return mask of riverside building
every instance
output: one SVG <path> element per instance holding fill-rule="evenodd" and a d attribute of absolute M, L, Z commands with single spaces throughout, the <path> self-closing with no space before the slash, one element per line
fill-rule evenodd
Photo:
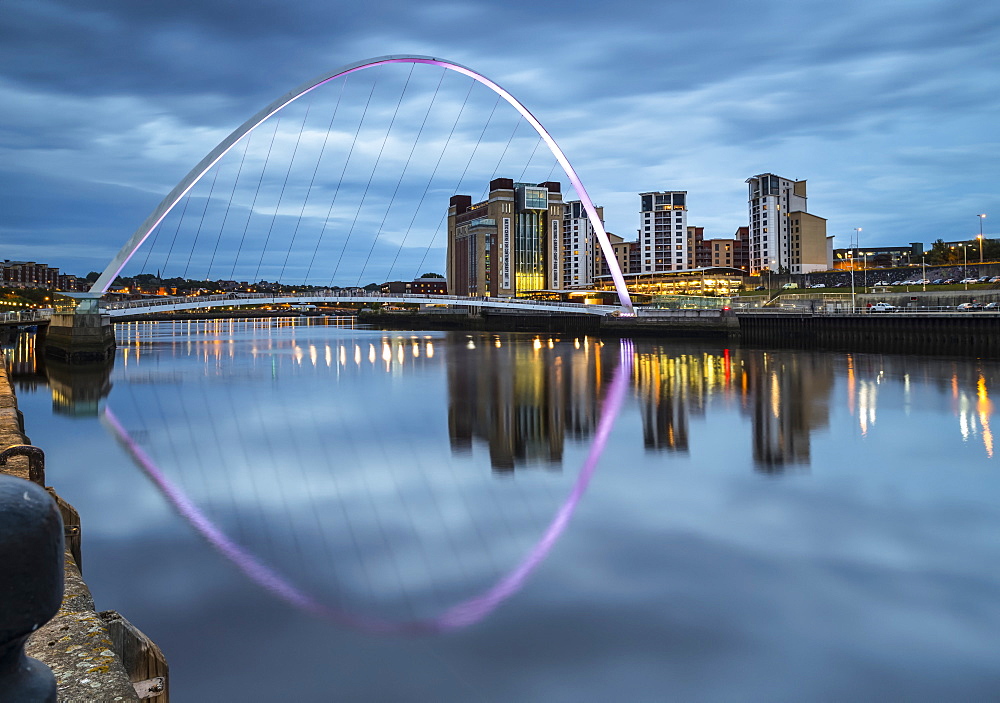
<path fill-rule="evenodd" d="M 641 204 L 639 233 L 640 271 L 646 273 L 688 269 L 688 252 L 686 191 L 641 192 L 640 197 Z"/>
<path fill-rule="evenodd" d="M 808 213 L 806 181 L 790 180 L 768 172 L 747 179 L 749 220 L 749 263 L 751 275 L 764 271 L 804 273 L 831 269 L 832 265 L 832 238 L 826 236 L 826 219 Z"/>
<path fill-rule="evenodd" d="M 469 195 L 451 196 L 448 217 L 447 270 L 448 290 L 450 294 L 476 296 L 519 296 L 534 291 L 563 289 L 564 285 L 564 259 L 562 226 L 564 214 L 560 182 L 546 182 L 538 184 L 518 183 L 506 178 L 497 178 L 490 182 L 488 199 L 475 204 Z"/>
<path fill-rule="evenodd" d="M 604 257 L 596 237 L 596 233 L 581 201 L 571 201 L 563 204 L 562 283 L 562 287 L 567 288 L 589 287 L 593 284 L 595 275 L 600 275 L 606 266 L 602 266 Z M 596 207 L 598 215 L 603 223 L 603 207 Z"/>

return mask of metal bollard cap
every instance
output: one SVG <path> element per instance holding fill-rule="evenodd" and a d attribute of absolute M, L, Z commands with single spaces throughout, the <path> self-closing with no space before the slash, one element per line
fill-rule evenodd
<path fill-rule="evenodd" d="M 0 648 L 17 638 L 28 635 L 53 617 L 59 610 L 63 596 L 64 542 L 62 518 L 55 502 L 44 489 L 33 483 L 15 477 L 0 475 Z"/>

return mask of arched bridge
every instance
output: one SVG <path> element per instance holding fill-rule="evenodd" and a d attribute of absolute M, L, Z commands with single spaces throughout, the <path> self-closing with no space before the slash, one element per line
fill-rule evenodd
<path fill-rule="evenodd" d="M 407 237 L 428 193 L 434 200 L 444 190 L 434 182 L 439 166 L 462 173 L 456 188 L 463 188 L 463 180 L 500 103 L 513 107 L 519 121 L 508 139 L 495 142 L 485 153 L 500 152 L 495 168 L 476 177 L 491 180 L 500 168 L 521 124 L 528 125 L 537 141 L 523 165 L 505 168 L 525 179 L 531 165 L 537 151 L 551 153 L 552 170 L 533 179 L 546 181 L 560 167 L 583 206 L 618 293 L 623 314 L 633 314 L 632 302 L 603 223 L 576 170 L 539 120 L 507 90 L 475 70 L 441 58 L 412 55 L 390 55 L 355 62 L 306 82 L 269 104 L 228 135 L 195 166 L 160 203 L 121 248 L 83 298 L 100 298 L 142 247 L 146 253 L 134 262 L 143 273 L 157 270 L 191 279 L 190 273 L 205 273 L 196 280 L 262 280 L 267 273 L 279 281 L 295 280 L 315 288 L 334 287 L 348 269 L 361 280 L 381 254 L 388 266 L 387 281 L 407 244 Z M 427 136 L 425 150 L 420 138 L 443 120 L 433 112 L 445 73 L 472 79 L 465 101 L 476 84 L 491 90 L 496 102 L 474 146 L 453 138 L 467 103 L 462 102 L 450 131 Z M 521 256 L 530 257 L 516 275 L 534 281 L 544 269 L 559 289 L 563 284 L 564 244 L 560 227 L 554 222 L 534 243 L 518 245 L 508 233 L 492 254 L 493 275 L 508 281 Z M 604 314 L 610 307 L 526 301 L 493 293 L 491 297 L 421 296 L 345 296 L 260 298 L 284 302 L 420 302 L 480 307 Z M 371 111 L 392 116 L 385 131 L 373 125 L 377 118 L 367 114 L 375 87 L 340 102 L 349 77 L 376 67 L 408 66 L 404 86 L 393 108 Z M 417 66 L 443 69 L 421 122 L 407 90 Z M 230 300 L 176 300 L 108 305 L 108 311 L 117 316 L 155 309 L 181 309 L 232 304 Z M 336 81 L 340 86 L 336 106 L 310 114 L 316 90 Z M 363 167 L 349 207 L 346 182 L 370 152 L 375 163 L 366 178 Z M 400 217 L 394 204 L 400 191 L 424 195 Z M 398 135 L 387 149 L 393 126 L 411 122 L 420 124 L 411 145 L 409 135 Z M 347 253 L 354 231 L 372 234 L 358 253 Z M 358 110 L 358 120 L 338 127 L 334 118 Z M 429 252 L 438 233 L 433 227 L 416 228 L 430 237 Z M 164 227 L 162 222 L 176 208 L 176 226 Z M 408 171 L 425 179 L 403 186 Z M 455 152 L 471 152 L 463 170 Z M 301 119 L 286 109 L 294 104 L 305 113 Z M 192 190 L 204 178 L 208 194 Z M 371 211 L 376 203 L 386 208 L 381 217 Z M 284 147 L 291 157 L 279 162 L 279 150 Z M 506 282 L 501 290 L 512 295 L 515 288 Z M 279 132 L 283 117 L 291 132 Z M 317 286 L 315 282 L 321 274 L 330 278 Z M 221 160 L 232 151 L 234 155 L 224 165 Z"/>

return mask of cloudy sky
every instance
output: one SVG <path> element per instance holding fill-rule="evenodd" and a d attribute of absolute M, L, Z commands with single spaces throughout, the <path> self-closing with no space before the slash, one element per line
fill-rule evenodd
<path fill-rule="evenodd" d="M 764 171 L 808 181 L 810 211 L 828 219 L 828 230 L 843 247 L 858 226 L 871 246 L 978 235 L 979 213 L 987 213 L 985 233 L 1000 237 L 1000 4 L 915 0 L 743 3 L 727 0 L 597 3 L 364 2 L 187 0 L 138 2 L 131 0 L 3 0 L 0 9 L 0 240 L 4 258 L 41 260 L 78 275 L 101 269 L 159 201 L 216 143 L 261 107 L 307 79 L 360 59 L 388 54 L 437 55 L 475 68 L 510 90 L 553 132 L 605 214 L 608 229 L 631 239 L 638 224 L 638 191 L 676 189 L 689 191 L 689 224 L 705 226 L 707 236 L 728 236 L 746 221 L 745 178 Z M 337 173 L 365 185 L 357 238 L 377 229 L 387 235 L 343 266 L 355 272 L 372 260 L 394 260 L 406 236 L 404 211 L 415 203 L 439 219 L 464 165 L 449 155 L 423 201 L 419 193 L 432 157 L 410 143 L 426 113 L 438 128 L 453 122 L 426 106 L 440 75 L 428 71 L 410 81 L 404 70 L 378 85 L 357 81 L 344 91 L 343 115 L 359 112 L 370 87 L 377 97 L 365 124 L 346 123 L 336 134 L 360 134 L 373 162 L 316 168 L 320 183 L 307 189 L 312 162 L 299 157 L 276 221 L 261 214 L 244 226 L 239 211 L 254 212 L 248 176 L 235 175 L 241 158 L 249 164 L 268 141 L 263 131 L 223 169 L 214 198 L 230 192 L 233 208 L 207 207 L 192 194 L 186 226 L 207 242 L 209 224 L 287 241 L 294 230 L 309 250 L 321 219 L 330 230 L 350 226 L 352 214 L 327 205 Z M 491 174 L 543 179 L 551 172 L 520 128 L 501 115 L 489 123 L 480 177 L 474 167 L 460 189 L 472 195 Z M 457 125 L 452 148 L 473 150 L 494 103 L 474 96 Z M 190 277 L 226 277 L 215 260 L 230 244 L 215 244 L 216 250 L 185 258 Z M 424 269 L 443 270 L 443 239 L 413 237 Z M 316 109 L 286 120 L 296 134 L 316 137 L 329 113 Z M 464 86 L 448 78 L 434 110 L 460 110 Z M 379 157 L 378 124 L 395 126 Z M 390 99 L 382 90 L 394 81 L 407 92 Z M 327 253 L 317 242 L 314 253 L 328 275 Z M 260 181 L 283 181 L 281 169 Z"/>

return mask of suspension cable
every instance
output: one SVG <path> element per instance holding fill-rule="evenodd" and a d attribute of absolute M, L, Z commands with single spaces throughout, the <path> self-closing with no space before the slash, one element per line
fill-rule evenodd
<path fill-rule="evenodd" d="M 222 237 L 223 233 L 236 193 L 239 181 L 254 133 L 253 132 L 248 135 L 234 182 L 233 188 L 228 201 L 213 252 L 211 257 L 205 279 L 210 281 L 211 271 Z"/>
<path fill-rule="evenodd" d="M 476 84 L 476 80 L 471 80 L 469 86 L 465 99 L 452 126 L 443 148 L 439 155 L 431 174 L 426 184 L 420 199 L 405 233 L 404 238 L 408 237 L 431 186 L 434 178 L 446 152 L 469 99 L 472 89 Z M 396 264 L 395 258 L 389 271 L 390 275 Z M 426 259 L 426 251 L 424 257 Z"/>
<path fill-rule="evenodd" d="M 392 208 L 402 182 L 434 105 L 445 74 L 443 72 L 438 83 L 419 128 L 416 136 L 389 202 L 370 248 L 364 264 L 359 275 L 359 282 L 363 276 L 382 230 L 385 225 L 389 213 Z M 397 259 L 405 244 L 405 235 L 396 253 Z M 391 266 L 389 272 L 391 279 Z"/>
<path fill-rule="evenodd" d="M 254 279 L 258 278 L 260 271 L 279 211 L 288 182 L 305 128 L 312 103 L 310 101 L 306 107 L 305 114 L 299 132 L 279 194 L 279 196 L 274 208 L 274 213 L 262 248 L 260 257 Z"/>
<path fill-rule="evenodd" d="M 343 182 L 345 174 L 356 145 L 370 105 L 371 99 L 377 84 L 377 79 L 373 83 L 359 122 L 354 138 L 351 142 L 347 157 L 345 161 L 325 220 L 311 260 L 307 275 L 310 273 L 324 235 L 326 231 Z M 332 277 L 330 285 L 332 288 Z"/>
<path fill-rule="evenodd" d="M 310 197 L 315 183 L 319 168 L 323 158 L 343 95 L 347 80 L 346 76 L 341 83 L 341 88 L 338 99 L 331 116 L 316 162 L 298 218 L 290 240 L 288 251 L 279 276 L 279 281 L 283 278 L 285 269 L 304 215 Z M 308 273 L 303 280 L 303 285 L 308 285 Z"/>
<path fill-rule="evenodd" d="M 245 241 L 264 177 L 271 155 L 275 140 L 280 124 L 282 115 L 278 113 L 273 134 L 272 133 L 268 149 L 255 192 L 249 210 L 247 218 L 234 261 L 233 268 L 230 278 L 235 280 L 235 273 L 242 250 Z M 251 285 L 256 281 L 250 281 Z"/>
<path fill-rule="evenodd" d="M 415 65 L 411 64 L 407 78 L 400 96 L 391 118 L 367 183 L 363 192 L 351 226 L 348 232 L 339 258 L 337 264 L 334 269 L 333 278 L 335 278 L 344 254 L 354 230 L 381 159 L 392 128 L 394 125 L 402 100 L 410 81 Z"/>

